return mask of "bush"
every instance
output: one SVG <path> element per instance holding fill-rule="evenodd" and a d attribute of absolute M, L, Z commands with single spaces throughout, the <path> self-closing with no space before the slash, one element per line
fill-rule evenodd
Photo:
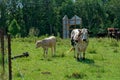
<path fill-rule="evenodd" d="M 40 31 L 36 28 L 32 27 L 31 29 L 30 27 L 29 34 L 30 37 L 38 36 L 39 32 Z"/>
<path fill-rule="evenodd" d="M 20 31 L 21 29 L 19 25 L 16 20 L 17 19 L 13 19 L 11 23 L 8 28 L 9 33 L 14 37 L 20 36 Z"/>

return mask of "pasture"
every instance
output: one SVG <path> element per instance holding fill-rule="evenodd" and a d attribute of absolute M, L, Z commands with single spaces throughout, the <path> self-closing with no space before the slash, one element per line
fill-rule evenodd
<path fill-rule="evenodd" d="M 103 38 L 91 38 L 89 39 L 89 43 L 86 54 L 86 59 L 83 61 L 78 61 L 73 57 L 74 55 L 74 51 L 72 51 L 68 53 L 67 52 L 71 47 L 70 43 L 70 39 L 62 39 L 58 37 L 57 38 L 57 43 L 56 54 L 53 58 L 51 52 L 51 51 L 49 48 L 48 57 L 45 59 L 43 56 L 43 52 L 42 48 L 35 49 L 35 41 L 39 39 L 40 39 L 44 38 L 42 37 L 39 38 L 20 38 L 12 39 L 11 46 L 12 44 L 12 56 L 18 55 L 24 52 L 29 52 L 29 54 L 30 56 L 26 58 L 20 58 L 12 60 L 13 74 L 13 80 L 120 80 L 120 43 L 113 39 Z"/>

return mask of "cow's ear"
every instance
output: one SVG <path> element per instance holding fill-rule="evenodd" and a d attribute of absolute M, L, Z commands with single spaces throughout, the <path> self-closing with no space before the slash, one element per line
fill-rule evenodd
<path fill-rule="evenodd" d="M 79 33 L 81 33 L 81 29 L 78 29 Z"/>
<path fill-rule="evenodd" d="M 79 33 L 78 38 L 81 34 L 81 29 L 78 29 Z"/>
<path fill-rule="evenodd" d="M 90 31 L 87 29 L 86 28 L 88 35 Z"/>
<path fill-rule="evenodd" d="M 92 32 L 88 30 L 87 29 L 88 33 L 89 34 L 93 34 L 93 32 Z"/>
<path fill-rule="evenodd" d="M 72 35 L 71 40 L 73 40 L 73 36 Z"/>

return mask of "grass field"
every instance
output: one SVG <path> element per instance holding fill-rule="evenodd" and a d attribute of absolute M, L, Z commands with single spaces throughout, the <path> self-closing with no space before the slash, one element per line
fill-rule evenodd
<path fill-rule="evenodd" d="M 49 48 L 49 53 L 47 59 L 43 58 L 43 52 L 42 48 L 36 49 L 35 46 L 35 41 L 39 39 L 44 38 L 42 37 L 38 38 L 20 38 L 12 39 L 12 56 L 18 55 L 23 53 L 24 52 L 29 52 L 30 56 L 26 58 L 20 58 L 12 60 L 13 79 L 14 80 L 120 80 L 120 42 L 117 42 L 116 40 L 105 38 L 101 39 L 103 38 L 96 39 L 98 38 L 90 38 L 89 43 L 89 45 L 86 52 L 86 60 L 84 61 L 78 61 L 73 57 L 74 53 L 73 51 L 68 53 L 67 52 L 71 47 L 70 43 L 70 39 L 65 39 L 57 38 L 57 50 L 56 55 L 55 57 L 51 57 L 50 50 Z"/>

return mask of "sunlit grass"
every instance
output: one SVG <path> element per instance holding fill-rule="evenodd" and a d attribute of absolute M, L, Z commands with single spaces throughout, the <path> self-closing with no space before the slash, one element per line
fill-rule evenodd
<path fill-rule="evenodd" d="M 26 58 L 20 58 L 13 60 L 12 61 L 13 79 L 14 80 L 23 80 L 21 79 L 28 80 L 77 80 L 119 80 L 120 78 L 120 55 L 120 46 L 119 48 L 120 43 L 112 39 L 104 38 L 90 38 L 88 47 L 86 53 L 86 59 L 83 61 L 78 61 L 73 57 L 74 55 L 74 51 L 67 53 L 68 51 L 71 47 L 70 43 L 70 39 L 65 39 L 57 38 L 57 44 L 56 53 L 54 57 L 52 57 L 51 51 L 49 48 L 49 52 L 47 58 L 44 58 L 43 56 L 43 52 L 42 48 L 36 49 L 35 46 L 35 41 L 43 38 L 39 37 L 41 38 L 22 38 L 12 39 L 12 56 L 18 55 L 23 53 L 24 52 L 29 52 L 29 54 L 30 56 Z"/>

